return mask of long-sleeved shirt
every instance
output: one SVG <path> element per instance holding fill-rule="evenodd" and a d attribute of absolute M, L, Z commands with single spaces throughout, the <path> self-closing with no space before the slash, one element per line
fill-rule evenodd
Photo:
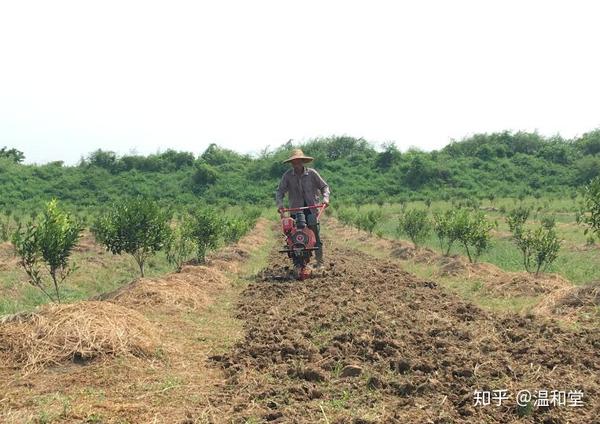
<path fill-rule="evenodd" d="M 329 202 L 330 191 L 328 185 L 315 169 L 305 167 L 302 175 L 296 175 L 293 168 L 290 169 L 284 173 L 277 189 L 276 194 L 276 203 L 278 208 L 283 207 L 283 201 L 286 191 L 289 197 L 289 207 L 294 208 L 315 205 L 319 203 L 319 194 L 321 194 L 324 202 Z"/>

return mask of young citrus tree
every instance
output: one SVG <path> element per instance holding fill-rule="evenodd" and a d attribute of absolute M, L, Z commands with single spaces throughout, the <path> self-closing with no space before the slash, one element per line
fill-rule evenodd
<path fill-rule="evenodd" d="M 434 213 L 434 230 L 439 240 L 441 249 L 447 257 L 448 256 L 454 243 L 460 243 L 465 249 L 470 262 L 475 262 L 485 250 L 489 249 L 491 242 L 491 236 L 490 232 L 493 226 L 486 218 L 484 214 L 480 212 L 472 212 L 462 209 L 451 209 L 442 213 L 438 212 Z"/>
<path fill-rule="evenodd" d="M 208 208 L 200 208 L 193 211 L 187 218 L 185 222 L 185 232 L 196 244 L 197 260 L 201 263 L 205 262 L 207 252 L 217 247 L 222 236 L 225 230 L 225 222 L 214 209 Z"/>
<path fill-rule="evenodd" d="M 356 218 L 357 213 L 355 209 L 348 208 L 344 207 L 344 208 L 339 209 L 337 215 L 339 220 L 345 225 L 351 226 L 355 224 Z"/>
<path fill-rule="evenodd" d="M 225 243 L 235 243 L 248 232 L 253 224 L 251 221 L 242 217 L 229 217 L 224 221 L 223 236 Z"/>
<path fill-rule="evenodd" d="M 468 211 L 464 209 L 449 209 L 442 213 L 438 212 L 434 213 L 434 231 L 436 234 L 440 243 L 440 246 L 445 256 L 449 255 L 452 247 L 455 242 L 459 242 L 464 239 L 468 233 Z"/>
<path fill-rule="evenodd" d="M 561 244 L 561 242 L 553 228 L 547 228 L 542 225 L 535 230 L 527 229 L 522 229 L 514 233 L 514 239 L 523 256 L 523 263 L 526 270 L 530 273 L 535 273 L 536 276 L 556 260 Z"/>
<path fill-rule="evenodd" d="M 383 214 L 381 210 L 377 209 L 367 211 L 366 213 L 360 213 L 355 216 L 355 224 L 358 228 L 369 232 L 371 235 L 381 219 Z"/>
<path fill-rule="evenodd" d="M 83 228 L 75 222 L 71 215 L 61 210 L 56 199 L 47 204 L 38 223 L 34 221 L 27 224 L 24 229 L 20 228 L 13 234 L 13 242 L 16 251 L 21 260 L 21 264 L 29 277 L 29 282 L 34 286 L 40 289 L 50 300 L 60 303 L 61 299 L 59 287 L 64 281 L 76 268 L 69 263 L 70 256 L 81 235 Z M 44 264 L 54 287 L 54 294 L 48 289 L 42 270 L 42 264 Z"/>
<path fill-rule="evenodd" d="M 179 224 L 172 232 L 167 243 L 166 256 L 169 263 L 174 266 L 177 272 L 180 272 L 185 262 L 190 259 L 197 249 L 197 247 L 194 241 L 186 232 L 183 226 Z"/>
<path fill-rule="evenodd" d="M 164 248 L 169 240 L 171 232 L 169 225 L 169 216 L 153 201 L 149 199 L 138 197 L 114 205 L 110 211 L 97 219 L 92 230 L 97 240 L 114 254 L 120 254 L 124 252 L 132 255 L 139 267 L 141 276 L 143 277 L 145 264 L 148 258 Z"/>
<path fill-rule="evenodd" d="M 410 209 L 400 216 L 397 231 L 398 234 L 404 234 L 408 236 L 417 248 L 427 237 L 431 231 L 431 223 L 428 218 L 426 210 Z"/>
<path fill-rule="evenodd" d="M 529 217 L 530 213 L 530 209 L 520 206 L 511 211 L 506 218 L 510 231 L 514 233 L 520 231 Z"/>
<path fill-rule="evenodd" d="M 580 218 L 587 226 L 585 233 L 591 232 L 600 238 L 600 177 L 595 177 L 588 185 L 584 187 L 583 194 L 583 209 L 580 214 Z"/>
<path fill-rule="evenodd" d="M 470 262 L 476 262 L 483 252 L 489 249 L 491 244 L 491 229 L 493 228 L 493 224 L 488 221 L 482 212 L 476 212 L 467 216 L 466 229 L 460 233 L 460 241 L 465 248 Z"/>

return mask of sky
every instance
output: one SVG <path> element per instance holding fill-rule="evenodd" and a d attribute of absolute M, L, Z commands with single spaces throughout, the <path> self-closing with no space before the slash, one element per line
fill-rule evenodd
<path fill-rule="evenodd" d="M 171 148 L 201 154 L 211 142 L 247 154 L 278 146 L 292 139 L 298 143 L 316 137 L 339 135 L 362 137 L 376 145 L 394 141 L 401 151 L 414 146 L 428 151 L 475 133 L 514 130 L 538 131 L 541 135 L 575 137 L 600 126 L 599 1 L 474 0 L 432 1 L 273 0 L 235 1 L 40 1 L 1 1 L 0 6 L 0 145 L 24 151 L 28 164 L 61 160 L 71 165 L 98 148 L 124 154 L 147 154 Z"/>

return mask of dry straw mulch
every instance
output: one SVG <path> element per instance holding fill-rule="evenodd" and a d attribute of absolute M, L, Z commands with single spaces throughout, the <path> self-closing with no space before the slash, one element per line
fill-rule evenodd
<path fill-rule="evenodd" d="M 63 305 L 51 305 L 45 306 L 34 312 L 10 317 L 0 324 L 0 364 L 10 367 L 20 368 L 27 373 L 49 365 L 73 361 L 80 362 L 103 357 L 129 355 L 144 357 L 152 355 L 159 343 L 155 329 L 140 313 L 109 302 L 87 301 Z"/>
<path fill-rule="evenodd" d="M 134 309 L 157 308 L 189 309 L 196 310 L 204 307 L 212 302 L 212 295 L 226 287 L 230 282 L 220 271 L 204 266 L 185 266 L 180 273 L 170 274 L 162 278 L 141 278 L 112 292 L 99 296 L 98 300 L 104 300 Z"/>
<path fill-rule="evenodd" d="M 541 315 L 546 315 L 559 316 L 570 321 L 577 321 L 582 322 L 589 321 L 596 324 L 600 319 L 600 281 L 596 281 L 586 285 L 575 287 L 567 287 L 552 294 L 546 297 L 534 308 L 534 312 Z"/>

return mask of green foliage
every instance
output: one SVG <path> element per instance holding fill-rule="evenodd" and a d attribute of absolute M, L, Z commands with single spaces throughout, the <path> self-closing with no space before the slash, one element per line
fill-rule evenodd
<path fill-rule="evenodd" d="M 410 209 L 402 214 L 399 219 L 397 230 L 397 234 L 406 234 L 417 247 L 427 238 L 431 231 L 431 223 L 428 218 L 426 210 Z"/>
<path fill-rule="evenodd" d="M 495 226 L 488 221 L 482 212 L 475 212 L 469 216 L 469 219 L 467 224 L 468 229 L 460 239 L 467 252 L 470 262 L 477 261 L 481 254 L 490 248 L 491 240 L 491 229 Z M 469 247 L 473 247 L 474 251 L 472 253 Z"/>
<path fill-rule="evenodd" d="M 5 242 L 10 240 L 12 235 L 15 230 L 17 225 L 13 220 L 10 213 L 7 212 L 4 216 L 0 216 L 0 242 Z"/>
<path fill-rule="evenodd" d="M 514 232 L 523 227 L 523 226 L 529 217 L 530 213 L 530 209 L 522 206 L 520 206 L 510 211 L 506 219 L 508 225 L 511 232 L 515 233 Z"/>
<path fill-rule="evenodd" d="M 142 197 L 138 197 L 126 200 L 113 206 L 111 210 L 98 218 L 92 229 L 98 241 L 114 254 L 120 254 L 124 252 L 132 255 L 139 267 L 141 276 L 144 277 L 144 267 L 148 258 L 164 248 L 168 242 L 171 231 L 168 224 L 169 218 L 168 214 L 160 208 L 156 202 Z"/>
<path fill-rule="evenodd" d="M 596 129 L 584 134 L 578 139 L 575 141 L 575 145 L 581 150 L 583 154 L 590 155 L 596 155 L 600 153 L 600 129 Z"/>
<path fill-rule="evenodd" d="M 197 248 L 196 244 L 192 238 L 187 233 L 182 225 L 178 225 L 170 234 L 166 247 L 166 254 L 167 260 L 171 265 L 175 267 L 176 271 L 180 272 L 184 263 L 191 259 Z"/>
<path fill-rule="evenodd" d="M 99 167 L 107 170 L 111 172 L 116 172 L 118 169 L 117 163 L 118 159 L 115 153 L 111 151 L 105 151 L 98 149 L 89 155 L 88 160 L 89 166 Z"/>
<path fill-rule="evenodd" d="M 441 213 L 436 211 L 433 215 L 434 223 L 434 231 L 440 244 L 440 247 L 446 256 L 448 256 L 454 243 L 461 238 L 466 231 L 467 215 L 467 210 L 462 210 L 450 209 Z"/>
<path fill-rule="evenodd" d="M 554 229 L 541 226 L 534 230 L 517 227 L 514 233 L 514 239 L 523 256 L 523 263 L 526 270 L 531 273 L 535 272 L 536 276 L 545 269 L 557 259 L 561 244 Z"/>
<path fill-rule="evenodd" d="M 377 155 L 377 158 L 375 163 L 376 167 L 382 170 L 387 170 L 391 168 L 394 164 L 398 163 L 401 157 L 401 154 L 394 143 L 390 143 L 383 146 L 384 150 Z"/>
<path fill-rule="evenodd" d="M 14 148 L 10 149 L 6 148 L 8 147 L 3 147 L 0 151 L 0 158 L 5 158 L 15 163 L 21 163 L 23 162 L 25 158 L 24 153 Z"/>
<path fill-rule="evenodd" d="M 409 202 L 417 200 L 472 199 L 467 207 L 475 207 L 475 200 L 491 192 L 499 198 L 556 195 L 573 192 L 575 187 L 586 184 L 600 172 L 598 129 L 575 140 L 552 137 L 546 138 L 535 133 L 511 132 L 480 134 L 452 143 L 439 151 L 425 152 L 414 149 L 400 153 L 392 143 L 377 149 L 364 139 L 348 137 L 332 137 L 315 139 L 298 146 L 290 142 L 273 150 L 266 149 L 254 157 L 211 145 L 198 158 L 188 152 L 168 151 L 149 155 L 128 155 L 120 157 L 113 152 L 96 150 L 76 166 L 65 166 L 58 162 L 44 165 L 27 165 L 20 163 L 18 152 L 0 155 L 0 206 L 30 210 L 39 209 L 46 199 L 53 197 L 68 205 L 82 209 L 119 202 L 125 198 L 143 196 L 172 207 L 192 204 L 200 200 L 214 206 L 239 204 L 272 205 L 274 191 L 281 176 L 290 166 L 280 163 L 288 157 L 292 148 L 299 147 L 316 159 L 310 166 L 316 168 L 330 185 L 337 201 L 349 204 Z"/>
<path fill-rule="evenodd" d="M 544 216 L 541 220 L 541 224 L 544 228 L 548 229 L 552 229 L 553 228 L 556 226 L 556 218 L 553 216 Z"/>
<path fill-rule="evenodd" d="M 186 219 L 185 225 L 187 234 L 196 244 L 196 253 L 197 259 L 200 263 L 204 263 L 208 252 L 218 247 L 220 238 L 224 235 L 226 222 L 213 208 L 201 207 L 194 210 Z"/>
<path fill-rule="evenodd" d="M 346 208 L 342 208 L 338 210 L 337 215 L 338 219 L 345 225 L 352 226 L 354 225 L 356 221 L 356 217 L 358 212 L 354 209 Z"/>
<path fill-rule="evenodd" d="M 488 221 L 483 213 L 478 211 L 470 212 L 465 209 L 449 209 L 442 213 L 438 212 L 434 212 L 434 231 L 438 238 L 442 250 L 448 256 L 454 243 L 458 241 L 465 249 L 471 263 L 477 260 L 483 252 L 490 248 L 491 236 L 490 232 L 494 225 Z"/>
<path fill-rule="evenodd" d="M 16 252 L 21 259 L 21 264 L 29 277 L 29 283 L 43 291 L 52 301 L 61 302 L 59 287 L 75 268 L 68 262 L 73 249 L 79 240 L 83 228 L 73 220 L 72 216 L 61 209 L 57 200 L 54 199 L 47 204 L 39 223 L 29 223 L 24 228 L 19 228 L 12 237 Z M 54 296 L 48 289 L 41 268 L 43 263 L 54 285 Z"/>
<path fill-rule="evenodd" d="M 223 236 L 225 243 L 233 243 L 237 242 L 240 238 L 248 232 L 251 227 L 251 221 L 241 218 L 232 217 L 225 220 L 224 225 Z"/>
<path fill-rule="evenodd" d="M 207 163 L 199 163 L 197 166 L 192 178 L 193 183 L 196 190 L 201 191 L 212 185 L 217 181 L 218 177 L 218 172 L 214 167 Z"/>
<path fill-rule="evenodd" d="M 583 188 L 583 209 L 580 214 L 580 218 L 587 226 L 585 233 L 586 234 L 590 231 L 598 237 L 600 238 L 600 177 L 597 177 Z"/>
<path fill-rule="evenodd" d="M 367 231 L 372 235 L 373 231 L 382 218 L 382 211 L 379 209 L 376 210 L 370 210 L 365 213 L 358 213 L 355 217 L 354 223 L 358 228 L 362 230 Z"/>
<path fill-rule="evenodd" d="M 587 156 L 578 160 L 575 164 L 575 169 L 576 173 L 575 178 L 575 182 L 578 184 L 586 184 L 596 177 L 600 176 L 600 156 Z"/>

